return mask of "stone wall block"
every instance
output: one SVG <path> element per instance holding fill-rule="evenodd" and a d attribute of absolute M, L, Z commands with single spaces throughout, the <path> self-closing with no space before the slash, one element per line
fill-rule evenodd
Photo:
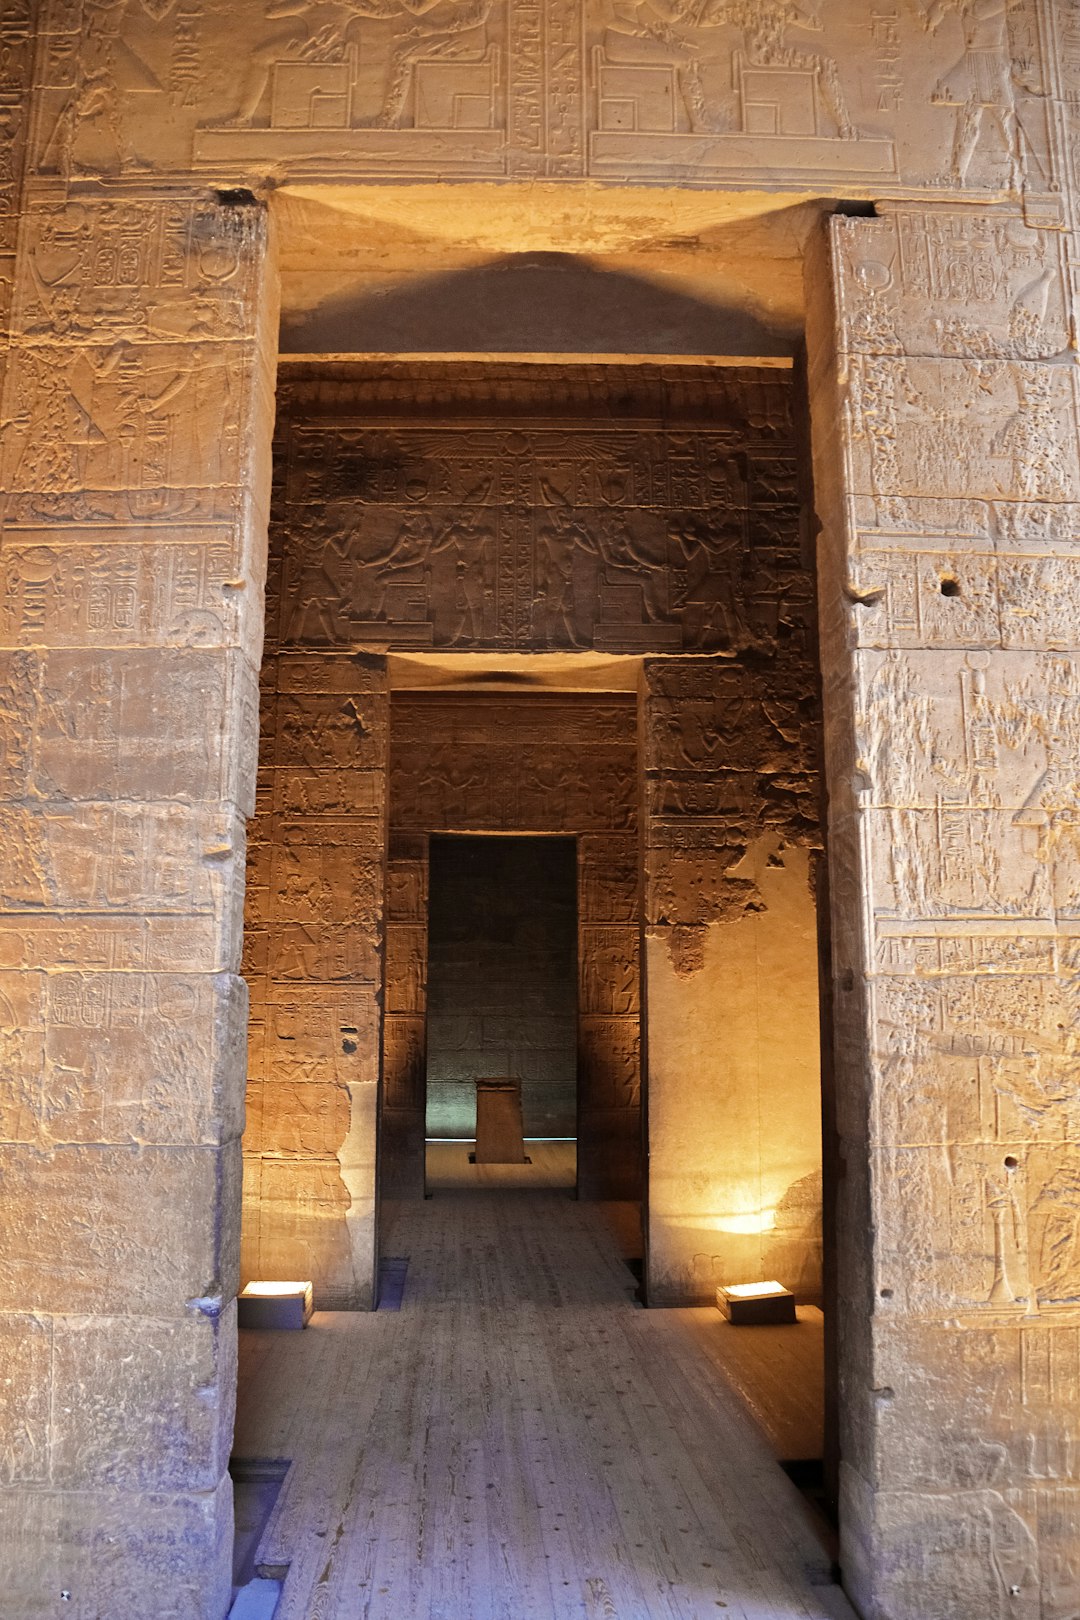
<path fill-rule="evenodd" d="M 1025 1487 L 1080 1483 L 1080 1428 L 1072 1402 L 1060 1398 L 1077 1372 L 1077 1329 L 1064 1333 L 1021 1310 L 996 1309 L 982 1326 L 970 1316 L 960 1325 L 933 1323 L 891 1326 L 888 1306 L 875 1322 L 875 1381 L 885 1394 L 880 1403 L 880 1443 L 891 1455 L 890 1475 L 898 1489 L 935 1491 L 943 1482 L 954 1490 L 995 1489 L 1008 1478 Z M 1025 1421 L 1017 1429 L 1009 1409 L 1018 1393 Z"/>
<path fill-rule="evenodd" d="M 253 811 L 258 707 L 255 675 L 243 654 L 141 648 L 121 653 L 51 652 L 43 660 L 34 733 L 29 792 L 45 801 L 102 799 L 147 802 L 170 800 L 234 803 L 244 816 Z"/>
<path fill-rule="evenodd" d="M 235 1304 L 228 1304 L 217 1317 L 194 1312 L 184 1322 L 102 1316 L 53 1319 L 53 1371 L 61 1397 L 54 1403 L 50 1441 L 52 1475 L 74 1491 L 101 1488 L 212 1491 L 225 1473 L 231 1444 L 236 1382 Z"/>
<path fill-rule="evenodd" d="M 66 972 L 48 975 L 40 1127 L 45 1139 L 54 1143 L 215 1144 L 239 1138 L 243 1119 L 242 1096 L 234 1080 L 243 1056 L 248 1007 L 247 986 L 237 975 L 182 975 Z"/>
<path fill-rule="evenodd" d="M 11 1142 L 34 1142 L 42 1127 L 45 1032 L 46 977 L 40 973 L 0 971 L 0 1140 Z"/>
<path fill-rule="evenodd" d="M 3 1233 L 0 1272 L 5 1294 L 31 1312 L 184 1319 L 201 1309 L 216 1315 L 236 1292 L 240 1165 L 238 1144 L 222 1148 L 194 1147 L 73 1145 L 50 1148 L 16 1145 L 0 1148 L 0 1162 L 12 1215 Z"/>
<path fill-rule="evenodd" d="M 0 1546 L 0 1580 L 13 1615 L 39 1620 L 55 1612 L 61 1590 L 72 1594 L 64 1609 L 76 1620 L 96 1620 L 97 1616 L 133 1617 L 156 1613 L 171 1620 L 220 1620 L 231 1602 L 232 1524 L 232 1483 L 227 1474 L 215 1489 L 204 1492 L 132 1492 L 99 1488 L 92 1491 L 22 1490 L 3 1493 L 5 1535 Z"/>
<path fill-rule="evenodd" d="M 1067 247 L 1061 231 L 1033 228 L 1015 214 L 990 215 L 948 206 L 921 208 L 902 203 L 885 203 L 877 220 L 838 218 L 833 228 L 837 273 L 838 341 L 841 354 L 904 355 L 981 360 L 1054 360 L 1066 357 L 1070 348 Z"/>
<path fill-rule="evenodd" d="M 15 1312 L 0 1316 L 0 1365 L 4 1370 L 0 1382 L 0 1421 L 4 1438 L 0 1456 L 0 1492 L 11 1486 L 22 1489 L 48 1484 L 50 1472 L 50 1427 L 53 1392 L 53 1320 L 47 1316 Z"/>
<path fill-rule="evenodd" d="M 244 825 L 231 808 L 116 803 L 78 803 L 70 807 L 0 804 L 4 857 L 0 864 L 0 926 L 27 931 L 27 946 L 19 956 L 28 965 L 38 962 L 29 939 L 30 919 L 61 912 L 77 930 L 80 918 L 94 915 L 101 932 L 110 930 L 110 918 L 137 935 L 152 933 L 156 920 L 166 917 L 204 925 L 218 959 L 230 967 L 238 958 L 242 927 Z"/>
<path fill-rule="evenodd" d="M 0 645 L 25 647 L 41 645 L 98 652 L 101 647 L 240 647 L 253 662 L 261 639 L 260 569 L 257 565 L 257 541 L 244 526 L 187 524 L 179 517 L 168 525 L 155 525 L 145 518 L 79 529 L 58 524 L 6 525 L 0 563 L 4 594 L 0 607 Z"/>

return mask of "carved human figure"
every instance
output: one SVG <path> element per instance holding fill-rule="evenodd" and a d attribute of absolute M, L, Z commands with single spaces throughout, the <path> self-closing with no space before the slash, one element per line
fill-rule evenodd
<path fill-rule="evenodd" d="M 489 528 L 477 526 L 477 518 L 475 513 L 470 517 L 454 516 L 430 545 L 431 556 L 446 554 L 453 563 L 454 572 L 452 593 L 455 621 L 449 637 L 450 645 L 471 644 L 483 641 L 485 596 L 482 567 L 485 551 L 495 537 Z"/>
<path fill-rule="evenodd" d="M 342 530 L 321 531 L 317 529 L 302 535 L 302 543 L 293 550 L 295 575 L 289 598 L 291 609 L 285 635 L 292 641 L 333 642 L 339 638 L 338 619 L 343 603 L 350 601 L 355 549 L 348 534 Z"/>
<path fill-rule="evenodd" d="M 132 92 L 158 90 L 162 87 L 122 37 L 129 0 L 86 0 L 82 33 L 75 55 L 75 76 L 72 91 L 59 114 L 41 157 L 45 167 L 54 169 L 64 179 L 70 179 L 78 166 L 76 154 L 80 132 L 87 124 L 100 123 L 107 129 L 118 166 L 128 167 L 137 161 L 124 124 L 124 110 Z"/>
<path fill-rule="evenodd" d="M 742 545 L 742 535 L 719 531 L 719 516 L 715 530 L 713 514 L 706 521 L 694 514 L 682 514 L 671 519 L 668 530 L 669 557 L 681 560 L 683 577 L 680 593 L 683 609 L 685 643 L 689 645 L 714 644 L 727 648 L 736 646 L 746 626 L 746 608 L 740 568 Z"/>
<path fill-rule="evenodd" d="M 1009 159 L 1009 183 L 1015 190 L 1021 187 L 1023 167 L 1015 105 L 1014 70 L 1009 46 L 1008 15 L 1023 0 L 933 0 L 922 14 L 925 28 L 935 33 L 950 11 L 959 17 L 963 33 L 964 54 L 935 86 L 931 99 L 936 104 L 957 108 L 949 178 L 957 187 L 964 184 L 981 135 L 984 120 L 988 118 L 997 127 Z"/>
<path fill-rule="evenodd" d="M 920 762 L 932 756 L 935 742 L 929 698 L 920 691 L 914 674 L 897 651 L 887 653 L 868 689 L 859 768 L 873 789 L 875 802 L 885 807 L 889 862 L 897 908 L 900 914 L 916 917 L 926 915 L 932 884 L 928 860 L 933 859 L 924 831 L 925 815 L 921 808 L 923 784 L 920 778 Z"/>
<path fill-rule="evenodd" d="M 535 612 L 540 621 L 538 626 L 546 645 L 568 645 L 578 648 L 587 646 L 587 637 L 582 636 L 578 618 L 578 606 L 575 579 L 575 559 L 579 554 L 595 560 L 597 548 L 592 538 L 567 506 L 557 505 L 550 509 L 550 520 L 538 528 L 536 536 L 536 587 Z"/>
<path fill-rule="evenodd" d="M 1069 1154 L 1054 1171 L 1041 1189 L 1032 1209 L 1033 1215 L 1043 1217 L 1038 1294 L 1041 1299 L 1049 1301 L 1074 1301 L 1080 1294 L 1080 1166 L 1074 1154 Z"/>
<path fill-rule="evenodd" d="M 624 578 L 629 574 L 640 589 L 645 620 L 649 623 L 664 623 L 670 618 L 667 601 L 668 579 L 662 540 L 655 554 L 648 549 L 649 536 L 639 537 L 626 519 L 608 519 L 607 527 L 600 527 L 597 536 L 597 548 L 604 567 L 604 577 L 610 583 L 618 583 L 620 575 Z"/>

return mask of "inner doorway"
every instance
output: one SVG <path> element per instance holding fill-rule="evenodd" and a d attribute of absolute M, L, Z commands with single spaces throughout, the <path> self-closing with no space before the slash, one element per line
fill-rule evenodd
<path fill-rule="evenodd" d="M 309 1276 L 324 1308 L 372 1305 L 389 1166 L 423 1159 L 428 843 L 434 833 L 578 832 L 580 892 L 579 1062 L 597 1078 L 591 1106 L 640 1174 L 641 1093 L 647 1097 L 647 1288 L 650 1304 L 704 1304 L 721 1282 L 779 1277 L 810 1298 L 820 1281 L 820 1117 L 814 876 L 819 840 L 820 737 L 811 540 L 802 514 L 796 385 L 782 366 L 376 365 L 349 362 L 333 374 L 290 365 L 281 393 L 266 646 L 263 792 L 252 828 L 247 943 L 252 1022 L 245 1268 L 248 1276 Z M 633 665 L 633 689 L 610 687 L 612 661 Z"/>
<path fill-rule="evenodd" d="M 477 1135 L 477 1081 L 508 1079 L 520 1086 L 523 1132 L 531 1165 L 524 1185 L 563 1185 L 576 1174 L 577 1120 L 577 852 L 575 839 L 555 836 L 433 836 L 430 851 L 425 1132 L 428 1189 L 466 1177 L 465 1152 Z M 487 1179 L 478 1165 L 473 1177 L 481 1187 Z"/>

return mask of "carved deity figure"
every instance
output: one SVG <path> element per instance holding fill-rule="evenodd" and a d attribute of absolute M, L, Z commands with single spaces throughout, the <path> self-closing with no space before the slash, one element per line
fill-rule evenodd
<path fill-rule="evenodd" d="M 478 643 L 483 639 L 485 597 L 482 568 L 483 557 L 488 545 L 495 537 L 488 527 L 478 528 L 476 515 L 467 518 L 453 516 L 439 535 L 433 539 L 430 550 L 432 556 L 447 554 L 454 567 L 452 595 L 455 618 L 449 639 L 451 645 Z"/>
<path fill-rule="evenodd" d="M 538 529 L 536 537 L 536 608 L 545 642 L 549 645 L 568 645 L 579 648 L 588 645 L 579 630 L 574 571 L 575 558 L 578 553 L 595 559 L 596 547 L 591 537 L 566 506 L 556 506 L 551 509 L 550 521 Z"/>
<path fill-rule="evenodd" d="M 75 76 L 72 92 L 62 107 L 42 155 L 43 165 L 68 180 L 80 165 L 77 159 L 80 132 L 89 125 L 105 126 L 117 166 L 125 168 L 139 163 L 126 130 L 125 115 L 131 94 L 160 91 L 161 86 L 148 67 L 124 39 L 124 26 L 129 0 L 86 0 L 82 33 L 75 55 Z"/>
<path fill-rule="evenodd" d="M 1009 44 L 1008 15 L 1022 0 L 933 0 L 921 16 L 925 27 L 935 33 L 950 11 L 958 15 L 963 32 L 964 54 L 935 86 L 931 99 L 935 104 L 957 108 L 949 179 L 957 186 L 964 185 L 986 118 L 997 127 L 1009 158 L 1011 187 L 1021 187 L 1023 168 L 1015 106 L 1014 71 Z"/>
<path fill-rule="evenodd" d="M 401 128 L 418 57 L 485 61 L 491 49 L 486 37 L 486 25 L 494 0 L 268 0 L 266 21 L 282 24 L 249 52 L 249 66 L 236 112 L 226 121 L 230 127 L 249 127 L 256 121 L 275 65 L 283 60 L 338 64 L 350 60 L 357 23 L 366 20 L 395 23 L 388 78 L 380 110 L 369 122 L 374 127 Z M 461 38 L 483 29 L 479 44 Z"/>

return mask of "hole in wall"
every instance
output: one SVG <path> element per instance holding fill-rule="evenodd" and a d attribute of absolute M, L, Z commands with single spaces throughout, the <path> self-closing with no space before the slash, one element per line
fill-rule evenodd
<path fill-rule="evenodd" d="M 940 592 L 943 597 L 954 598 L 961 596 L 961 589 L 959 581 L 954 576 L 942 576 L 940 583 Z"/>

